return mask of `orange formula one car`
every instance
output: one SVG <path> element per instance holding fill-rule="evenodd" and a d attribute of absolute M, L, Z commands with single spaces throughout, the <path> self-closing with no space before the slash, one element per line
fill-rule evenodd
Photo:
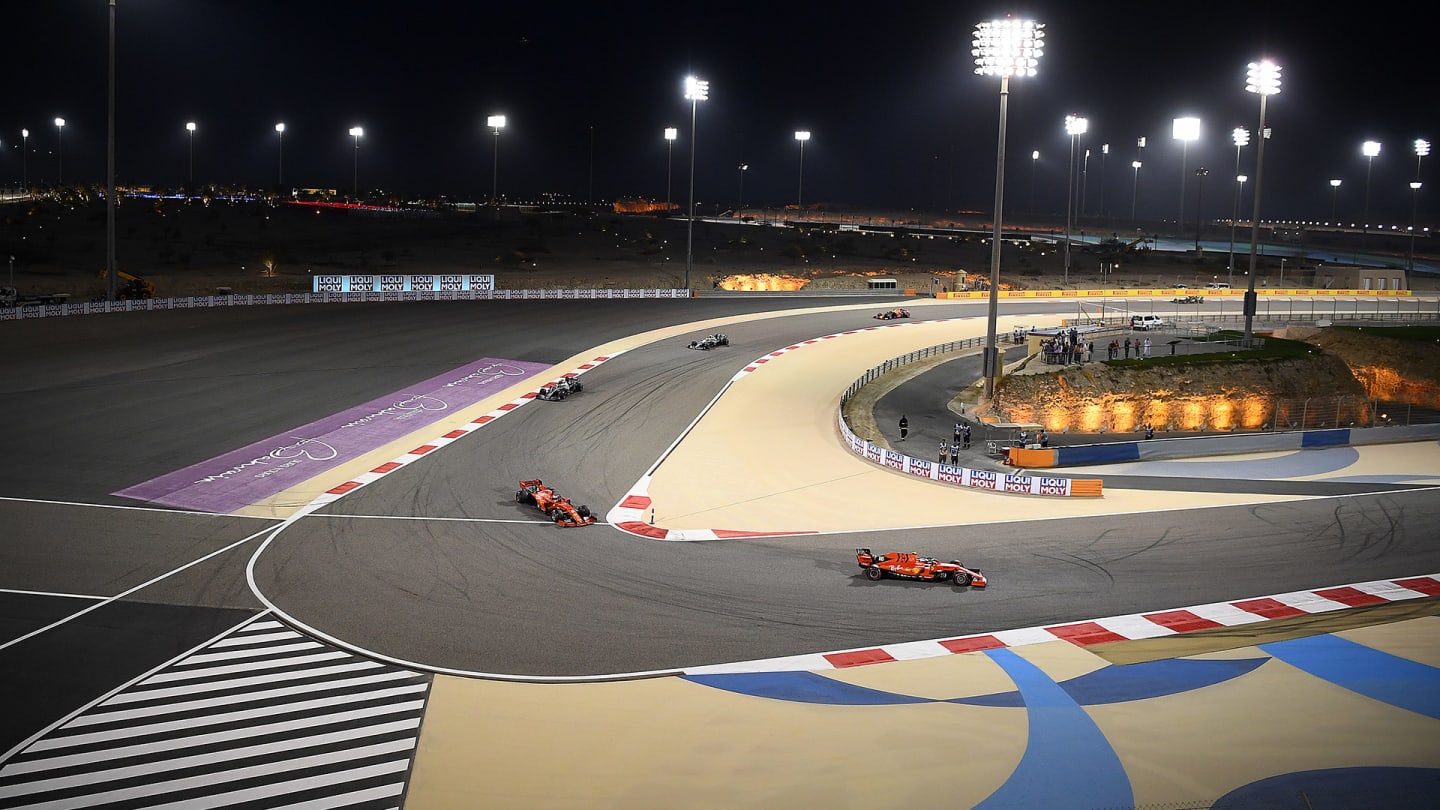
<path fill-rule="evenodd" d="M 896 308 L 884 311 L 873 316 L 874 319 L 886 320 L 897 319 L 903 319 L 910 318 L 911 314 L 909 310 L 905 308 Z"/>
<path fill-rule="evenodd" d="M 966 568 L 958 561 L 942 562 L 934 558 L 920 556 L 913 552 L 894 552 L 875 556 L 868 548 L 856 549 L 857 563 L 864 570 L 866 578 L 872 581 L 878 581 L 885 577 L 938 582 L 948 580 L 961 587 L 968 586 L 983 588 L 988 584 L 986 577 L 977 569 Z"/>
<path fill-rule="evenodd" d="M 597 523 L 596 519 L 586 505 L 575 507 L 569 499 L 561 496 L 540 479 L 519 482 L 520 487 L 515 496 L 516 502 L 533 504 L 558 525 L 564 527 L 576 527 Z"/>

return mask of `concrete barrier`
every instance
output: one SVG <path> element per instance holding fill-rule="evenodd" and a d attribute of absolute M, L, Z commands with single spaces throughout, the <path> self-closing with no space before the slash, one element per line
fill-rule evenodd
<path fill-rule="evenodd" d="M 1273 433 L 1252 433 L 1141 440 L 1063 446 L 1040 451 L 1012 450 L 1012 459 L 1018 466 L 1034 468 L 1081 466 L 1139 461 L 1323 448 L 1329 447 L 1440 440 L 1440 424 L 1368 428 L 1345 428 Z"/>

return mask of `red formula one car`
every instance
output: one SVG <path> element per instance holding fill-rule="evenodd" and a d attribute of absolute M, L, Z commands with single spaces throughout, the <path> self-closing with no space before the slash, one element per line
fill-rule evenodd
<path fill-rule="evenodd" d="M 987 587 L 987 578 L 977 569 L 966 568 L 958 561 L 942 562 L 937 559 L 920 556 L 913 552 L 895 552 L 875 556 L 869 548 L 856 549 L 857 563 L 864 570 L 867 580 L 878 581 L 885 577 L 927 581 L 940 581 L 949 580 L 958 586 Z"/>
<path fill-rule="evenodd" d="M 596 519 L 585 504 L 577 507 L 572 504 L 569 499 L 561 496 L 540 479 L 519 482 L 520 487 L 515 496 L 516 502 L 533 504 L 558 525 L 564 527 L 575 527 L 597 523 Z"/>
<path fill-rule="evenodd" d="M 872 317 L 875 319 L 885 320 L 898 319 L 903 319 L 910 318 L 911 314 L 909 310 L 905 308 L 894 308 L 877 314 Z"/>

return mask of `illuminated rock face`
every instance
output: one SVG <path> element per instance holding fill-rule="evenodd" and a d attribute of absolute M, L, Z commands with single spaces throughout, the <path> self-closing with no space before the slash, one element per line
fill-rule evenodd
<path fill-rule="evenodd" d="M 719 281 L 719 287 L 726 290 L 735 291 L 795 291 L 801 289 L 810 283 L 810 279 L 791 276 L 785 276 L 764 273 L 749 275 L 730 275 Z"/>
<path fill-rule="evenodd" d="M 1177 368 L 1114 368 L 1098 362 L 1046 374 L 1010 376 L 1002 380 L 997 398 L 998 414 L 1004 421 L 1039 423 L 1052 433 L 1121 433 L 1142 430 L 1147 423 L 1159 431 L 1218 431 L 1267 429 L 1273 427 L 1328 427 L 1370 423 L 1373 402 L 1342 360 L 1321 353 L 1311 358 L 1280 362 L 1245 362 Z"/>

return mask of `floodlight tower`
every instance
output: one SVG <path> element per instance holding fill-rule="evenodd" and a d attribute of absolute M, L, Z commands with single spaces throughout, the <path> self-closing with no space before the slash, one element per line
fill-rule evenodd
<path fill-rule="evenodd" d="M 797 214 L 803 207 L 803 161 L 804 147 L 806 143 L 811 137 L 811 132 L 807 130 L 799 130 L 794 132 L 794 138 L 799 144 L 799 182 L 797 188 Z"/>
<path fill-rule="evenodd" d="M 1233 284 L 1234 258 L 1234 247 L 1236 231 L 1236 221 L 1238 217 L 1238 207 L 1246 178 L 1239 174 L 1241 151 L 1242 147 L 1249 144 L 1250 136 L 1247 128 L 1237 127 L 1232 132 L 1232 141 L 1236 147 L 1236 187 L 1233 197 L 1231 224 L 1232 222 L 1228 268 L 1229 274 L 1228 283 Z"/>
<path fill-rule="evenodd" d="M 678 136 L 678 132 L 677 128 L 671 127 L 664 128 L 664 138 L 667 143 L 667 178 L 666 209 L 668 212 L 671 202 L 671 168 L 673 165 L 673 144 Z"/>
<path fill-rule="evenodd" d="M 1380 155 L 1382 144 L 1377 141 L 1365 141 L 1362 145 L 1362 153 L 1367 159 L 1367 173 L 1362 222 L 1362 243 L 1361 248 L 1363 252 L 1368 236 L 1368 227 L 1371 171 L 1374 157 Z"/>
<path fill-rule="evenodd" d="M 1172 129 L 1172 136 L 1182 142 L 1182 159 L 1179 214 L 1177 222 L 1177 231 L 1183 231 L 1184 224 L 1183 220 L 1186 174 L 1186 168 L 1188 153 L 1188 142 L 1198 139 L 1200 132 L 1200 119 L 1192 117 L 1181 117 L 1173 120 Z"/>
<path fill-rule="evenodd" d="M 55 117 L 54 122 L 57 129 L 57 186 L 63 185 L 63 128 L 66 123 L 65 119 L 61 117 Z"/>
<path fill-rule="evenodd" d="M 359 126 L 354 126 L 349 129 L 348 134 L 354 138 L 354 157 L 353 180 L 353 195 L 358 201 L 358 159 L 360 140 L 364 133 L 363 128 Z"/>
<path fill-rule="evenodd" d="M 1069 167 L 1067 173 L 1066 235 L 1063 258 L 1064 272 L 1064 280 L 1068 285 L 1068 278 L 1071 262 L 1071 238 L 1073 215 L 1074 182 L 1076 145 L 1078 137 L 1086 132 L 1088 128 L 1088 119 L 1074 115 L 1069 115 L 1064 119 L 1065 131 L 1070 137 L 1071 143 Z"/>
<path fill-rule="evenodd" d="M 1338 222 L 1336 218 L 1336 208 L 1338 191 L 1343 181 L 1337 178 L 1329 181 L 1332 191 L 1332 207 L 1331 222 L 1338 226 Z"/>
<path fill-rule="evenodd" d="M 276 192 L 279 193 L 283 184 L 283 135 L 285 131 L 285 125 L 282 121 L 274 125 L 274 129 L 277 134 L 277 183 Z"/>
<path fill-rule="evenodd" d="M 1256 312 L 1256 269 L 1263 171 L 1264 146 L 1270 135 L 1265 125 L 1266 103 L 1268 96 L 1279 92 L 1281 87 L 1281 67 L 1267 58 L 1248 64 L 1246 91 L 1258 94 L 1260 98 L 1257 156 L 1249 259 L 1248 284 L 1244 299 L 1244 345 L 1248 346 L 1253 336 L 1253 319 Z"/>
<path fill-rule="evenodd" d="M 187 132 L 189 144 L 188 149 L 188 168 L 187 183 L 193 186 L 193 147 L 194 135 L 198 125 L 192 121 L 185 124 L 185 128 Z"/>
<path fill-rule="evenodd" d="M 684 81 L 684 97 L 692 102 L 692 125 L 690 175 L 689 212 L 687 219 L 687 249 L 685 283 L 685 288 L 688 296 L 691 289 L 691 272 L 693 264 L 693 223 L 695 215 L 695 200 L 694 185 L 696 142 L 696 127 L 699 101 L 708 100 L 709 82 L 689 75 Z"/>
<path fill-rule="evenodd" d="M 1000 97 L 994 213 L 994 229 L 992 238 L 987 338 L 983 365 L 985 398 L 992 398 L 1000 372 L 1000 358 L 997 333 L 1000 250 L 1002 241 L 1002 222 L 1008 85 L 1011 76 L 1034 76 L 1044 45 L 1044 25 L 1033 21 L 1008 18 L 981 22 L 976 25 L 972 42 L 972 51 L 976 75 L 1000 77 Z"/>
<path fill-rule="evenodd" d="M 1417 180 L 1409 182 L 1409 186 L 1412 192 L 1412 217 L 1410 226 L 1410 230 L 1408 267 L 1408 271 L 1412 276 L 1414 272 L 1414 252 L 1416 221 L 1416 213 L 1418 202 L 1418 193 L 1422 186 L 1421 182 Z"/>
<path fill-rule="evenodd" d="M 1136 204 L 1138 197 L 1138 178 L 1139 172 L 1143 165 L 1141 161 L 1135 159 L 1131 165 L 1134 171 L 1134 179 L 1132 185 L 1132 209 L 1131 216 L 1132 224 L 1136 216 Z"/>
<path fill-rule="evenodd" d="M 493 129 L 494 135 L 494 144 L 492 170 L 492 204 L 496 206 L 498 214 L 498 147 L 500 131 L 506 124 L 506 117 L 502 115 L 492 115 L 487 118 L 487 126 Z"/>

